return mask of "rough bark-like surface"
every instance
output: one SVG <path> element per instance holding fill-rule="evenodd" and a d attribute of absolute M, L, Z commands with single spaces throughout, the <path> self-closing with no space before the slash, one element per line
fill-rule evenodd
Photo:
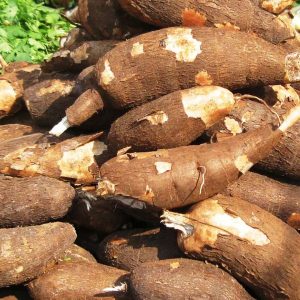
<path fill-rule="evenodd" d="M 127 280 L 127 272 L 119 269 L 95 263 L 87 262 L 71 262 L 58 265 L 53 268 L 48 272 L 29 283 L 28 288 L 33 298 L 37 300 L 42 300 L 59 299 L 58 297 L 66 293 L 73 295 L 73 299 L 77 299 L 76 296 L 77 294 L 88 297 L 92 297 L 99 299 L 96 297 L 106 296 L 102 289 L 113 287 L 118 284 Z"/>
<path fill-rule="evenodd" d="M 297 58 L 288 56 L 288 52 L 284 48 L 270 43 L 249 33 L 210 28 L 183 28 L 173 27 L 144 34 L 121 43 L 101 58 L 96 66 L 98 81 L 103 90 L 110 96 L 113 105 L 117 108 L 135 106 L 144 102 L 156 99 L 162 96 L 178 90 L 185 89 L 198 85 L 199 73 L 207 74 L 210 84 L 232 89 L 271 84 L 279 84 L 287 80 L 296 82 L 298 75 Z"/>
<path fill-rule="evenodd" d="M 0 76 L 0 119 L 7 116 L 15 113 L 22 108 L 21 96 L 22 97 L 26 88 L 35 83 L 36 83 L 41 75 L 41 70 L 39 65 L 30 65 L 26 64 L 25 66 L 21 64 L 15 64 L 15 67 L 12 66 L 10 69 L 11 72 L 7 72 Z"/>
<path fill-rule="evenodd" d="M 83 192 L 78 190 L 78 194 L 76 200 L 73 205 L 69 214 L 68 215 L 68 219 L 70 222 L 80 226 L 81 227 L 96 231 L 102 234 L 109 234 L 117 230 L 128 221 L 128 217 L 119 209 L 115 207 L 112 203 L 100 197 L 97 197 L 90 192 Z"/>
<path fill-rule="evenodd" d="M 130 111 L 119 118 L 113 123 L 108 136 L 108 148 L 115 153 L 119 150 L 127 147 L 131 147 L 130 151 L 148 151 L 188 145 L 202 134 L 204 130 L 225 117 L 230 112 L 234 105 L 235 101 L 232 93 L 225 89 L 213 86 L 204 86 L 175 92 L 140 106 Z"/>
<path fill-rule="evenodd" d="M 80 22 L 83 26 L 87 32 L 88 32 L 96 39 L 109 39 L 113 38 L 118 39 L 123 39 L 128 38 L 132 36 L 140 34 L 150 29 L 150 27 L 130 16 L 123 10 L 121 8 L 116 0 L 112 0 L 108 1 L 104 0 L 78 0 L 78 14 Z"/>
<path fill-rule="evenodd" d="M 298 299 L 300 292 L 300 235 L 295 230 L 271 214 L 255 205 L 237 198 L 218 195 L 194 206 L 181 220 L 189 230 L 186 237 L 179 233 L 178 240 L 180 246 L 186 254 L 218 265 L 228 271 L 237 279 L 246 286 L 248 286 L 259 299 Z M 242 226 L 237 225 L 244 222 Z"/>
<path fill-rule="evenodd" d="M 189 26 L 198 25 L 199 19 L 207 26 L 217 26 L 220 24 L 224 25 L 228 23 L 243 31 L 252 32 L 273 43 L 278 43 L 294 36 L 291 25 L 285 23 L 279 18 L 259 7 L 258 2 L 249 0 L 243 1 L 237 0 L 223 1 L 218 0 L 210 1 L 186 0 L 182 1 L 172 0 L 165 1 L 159 0 L 150 1 L 142 0 L 118 0 L 121 5 L 128 13 L 145 22 L 162 27 L 181 26 L 179 25 Z"/>
<path fill-rule="evenodd" d="M 31 86 L 25 90 L 24 97 L 26 106 L 33 120 L 39 124 L 45 126 L 50 126 L 54 125 L 64 117 L 65 111 L 69 106 L 73 104 L 76 98 L 82 93 L 82 89 L 80 85 L 76 83 L 76 76 L 69 74 L 60 74 L 53 76 L 54 78 L 45 80 Z"/>
<path fill-rule="evenodd" d="M 95 182 L 99 171 L 99 168 L 96 160 L 105 150 L 102 143 L 98 140 L 102 133 L 92 134 L 93 135 L 80 136 L 69 139 L 62 142 L 58 142 L 50 137 L 46 137 L 41 134 L 34 134 L 10 140 L 8 142 L 0 144 L 0 173 L 7 175 L 25 177 L 30 177 L 40 175 L 73 181 L 77 183 L 82 183 L 89 184 Z"/>
<path fill-rule="evenodd" d="M 75 28 L 74 28 L 70 31 L 69 32 L 62 45 L 64 49 L 71 50 L 75 49 L 77 47 L 84 42 L 93 40 L 93 38 L 86 30 L 82 28 L 77 27 Z"/>
<path fill-rule="evenodd" d="M 225 272 L 213 265 L 188 259 L 169 259 L 165 260 L 145 263 L 135 268 L 130 277 L 130 283 L 134 299 L 139 300 L 171 300 L 176 299 L 180 300 L 193 299 L 207 299 L 230 300 L 248 300 L 253 299 L 235 279 Z"/>
<path fill-rule="evenodd" d="M 248 172 L 237 181 L 228 187 L 224 194 L 228 194 L 234 197 L 238 197 L 257 205 L 281 219 L 296 229 L 300 229 L 300 186 L 284 183 L 256 173 Z"/>
<path fill-rule="evenodd" d="M 3 142 L 7 141 L 7 140 L 23 136 L 24 135 L 32 133 L 33 129 L 31 126 L 20 124 L 8 124 L 6 125 L 1 125 L 0 128 L 0 143 Z"/>
<path fill-rule="evenodd" d="M 281 176 L 292 178 L 296 180 L 300 180 L 300 122 L 298 122 L 287 131 L 287 133 L 279 143 L 269 155 L 256 165 L 257 168 L 265 172 L 272 174 L 277 174 Z M 239 101 L 228 117 L 230 119 L 235 120 L 237 125 L 240 129 L 240 132 L 246 132 L 255 130 L 258 127 L 269 123 L 278 124 L 278 120 L 275 114 L 270 111 L 265 105 L 254 101 L 247 100 L 243 101 Z M 227 128 L 223 121 L 211 128 L 209 135 L 216 135 L 217 140 L 221 141 L 223 136 L 227 137 L 232 135 L 231 130 Z M 288 99 L 278 107 L 274 107 L 275 111 L 283 118 L 291 106 L 296 105 L 291 100 Z"/>
<path fill-rule="evenodd" d="M 100 174 L 101 179 L 98 185 L 98 193 L 102 195 L 139 199 L 151 205 L 167 209 L 184 206 L 200 201 L 222 191 L 231 183 L 238 179 L 242 173 L 246 173 L 252 166 L 267 155 L 279 141 L 283 134 L 278 130 L 273 131 L 269 125 L 250 132 L 231 138 L 219 143 L 188 146 L 143 153 L 131 153 L 118 156 L 101 165 Z"/>
<path fill-rule="evenodd" d="M 54 54 L 50 60 L 46 62 L 42 65 L 42 69 L 47 72 L 53 72 L 51 71 L 62 72 L 79 72 L 88 67 L 96 64 L 100 57 L 101 57 L 110 50 L 115 47 L 118 41 L 110 40 L 103 40 L 99 41 L 87 41 L 80 44 L 76 47 L 72 47 L 71 51 L 70 49 L 65 49 L 60 50 Z"/>
<path fill-rule="evenodd" d="M 69 224 L 56 222 L 42 225 L 26 227 L 21 227 L 6 229 L 0 229 L 0 287 L 4 287 L 23 283 L 36 277 L 44 272 L 47 266 L 57 260 L 64 251 L 75 241 L 76 235 L 74 228 Z"/>
<path fill-rule="evenodd" d="M 83 248 L 75 244 L 74 244 L 66 250 L 64 252 L 61 256 L 57 261 L 57 264 L 62 264 L 72 262 L 97 262 L 93 255 Z"/>
<path fill-rule="evenodd" d="M 58 219 L 66 215 L 70 207 L 75 196 L 75 191 L 70 185 L 52 178 L 42 177 L 43 176 L 28 178 L 19 178 L 0 176 L 0 201 L 2 209 L 0 211 L 0 227 L 10 227 L 36 225 L 48 222 L 52 220 Z"/>
<path fill-rule="evenodd" d="M 176 233 L 175 235 L 173 231 L 158 228 L 149 230 L 141 229 L 125 230 L 114 233 L 105 238 L 100 244 L 97 253 L 97 258 L 107 264 L 119 268 L 131 271 L 142 264 L 142 263 L 174 258 L 182 257 L 182 254 L 177 245 Z M 146 285 L 147 281 L 145 281 Z"/>

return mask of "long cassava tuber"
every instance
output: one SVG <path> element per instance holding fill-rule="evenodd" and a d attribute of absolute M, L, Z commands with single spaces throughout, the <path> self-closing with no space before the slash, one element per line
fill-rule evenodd
<path fill-rule="evenodd" d="M 255 205 L 241 199 L 219 195 L 194 205 L 185 215 L 166 211 L 162 216 L 162 222 L 168 227 L 178 230 L 178 243 L 184 253 L 194 258 L 198 258 L 218 265 L 228 271 L 237 279 L 246 286 L 260 299 L 298 299 L 300 292 L 300 236 L 295 230 L 271 214 Z"/>
<path fill-rule="evenodd" d="M 269 125 L 260 128 L 225 140 L 219 143 L 188 146 L 142 153 L 131 153 L 120 155 L 103 164 L 100 169 L 100 180 L 98 186 L 98 193 L 104 196 L 116 198 L 131 198 L 143 201 L 151 205 L 167 209 L 184 206 L 203 200 L 223 191 L 226 187 L 248 171 L 252 166 L 268 155 L 284 136 L 288 129 L 300 119 L 300 105 L 291 110 L 284 122 L 276 129 Z"/>
<path fill-rule="evenodd" d="M 234 197 L 238 197 L 257 205 L 281 219 L 296 229 L 300 230 L 300 186 L 283 182 L 252 172 L 248 172 L 237 181 L 230 185 L 223 193 Z"/>
<path fill-rule="evenodd" d="M 222 27 L 233 30 L 240 30 L 248 32 L 252 32 L 265 39 L 273 43 L 279 43 L 294 36 L 292 26 L 284 21 L 281 17 L 274 16 L 271 12 L 277 13 L 291 5 L 295 1 L 262 1 L 261 7 L 258 0 L 254 1 L 250 0 L 242 1 L 237 0 L 223 1 L 222 0 L 210 2 L 205 1 L 189 0 L 178 1 L 174 0 L 156 0 L 152 1 L 142 0 L 118 0 L 121 5 L 128 13 L 144 22 L 162 27 L 182 26 L 199 26 Z"/>
<path fill-rule="evenodd" d="M 110 97 L 112 105 L 118 109 L 135 106 L 147 101 L 153 100 L 175 91 L 199 85 L 215 85 L 231 89 L 299 81 L 300 77 L 299 64 L 300 56 L 299 52 L 290 53 L 282 47 L 270 43 L 249 33 L 210 28 L 187 28 L 173 27 L 150 32 L 128 40 L 118 45 L 101 58 L 96 66 L 98 81 L 101 87 Z"/>

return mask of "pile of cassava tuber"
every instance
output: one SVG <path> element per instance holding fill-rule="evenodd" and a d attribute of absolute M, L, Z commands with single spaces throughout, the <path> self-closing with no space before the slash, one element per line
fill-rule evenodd
<path fill-rule="evenodd" d="M 300 299 L 300 135 L 300 44 L 298 34 L 292 27 L 289 9 L 296 1 L 260 0 L 199 1 L 193 0 L 78 0 L 78 5 L 68 17 L 78 24 L 62 42 L 62 48 L 40 66 L 22 62 L 7 64 L 2 60 L 4 70 L 0 80 L 0 299 L 48 300 L 113 299 L 167 300 L 200 299 L 232 300 L 255 299 Z"/>

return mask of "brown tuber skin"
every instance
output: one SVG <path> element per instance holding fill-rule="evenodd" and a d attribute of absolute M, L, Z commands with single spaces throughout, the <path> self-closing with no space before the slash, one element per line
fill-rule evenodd
<path fill-rule="evenodd" d="M 11 227 L 35 225 L 44 223 L 64 217 L 67 213 L 75 196 L 75 190 L 68 184 L 55 179 L 41 176 L 26 178 L 17 178 L 1 176 L 0 179 L 0 201 L 2 209 L 0 211 L 0 227 Z"/>
<path fill-rule="evenodd" d="M 77 225 L 81 227 L 96 231 L 101 234 L 109 234 L 117 230 L 128 221 L 128 216 L 125 215 L 121 210 L 117 208 L 111 203 L 100 197 L 98 197 L 92 192 L 86 192 L 77 190 L 77 196 L 70 211 L 68 215 L 68 221 Z"/>
<path fill-rule="evenodd" d="M 212 136 L 216 136 L 217 140 L 219 141 L 230 136 L 238 134 L 242 132 L 247 132 L 255 130 L 256 128 L 265 124 L 278 124 L 278 117 L 273 113 L 264 105 L 255 101 L 246 100 L 244 101 L 239 101 L 226 119 L 210 129 L 208 135 Z M 286 131 L 288 132 L 269 155 L 261 161 L 260 161 L 256 167 L 265 172 L 291 178 L 296 180 L 300 180 L 300 121 Z M 283 119 L 290 108 L 298 104 L 291 98 L 287 98 L 283 103 L 278 102 L 278 106 L 273 108 Z"/>
<path fill-rule="evenodd" d="M 37 82 L 41 74 L 41 70 L 39 65 L 31 65 L 25 64 L 25 67 L 21 64 L 16 64 L 16 66 L 11 68 L 11 72 L 7 72 L 0 76 L 0 119 L 15 113 L 21 109 L 22 105 L 21 99 L 24 93 L 24 90 L 29 86 Z"/>
<path fill-rule="evenodd" d="M 86 31 L 90 33 L 96 40 L 103 39 L 123 39 L 128 38 L 132 36 L 140 34 L 151 28 L 143 23 L 130 16 L 123 10 L 121 8 L 116 0 L 112 0 L 108 1 L 104 0 L 78 0 L 78 15 L 80 23 L 82 24 Z"/>
<path fill-rule="evenodd" d="M 178 243 L 184 253 L 194 258 L 198 258 L 218 265 L 227 270 L 237 279 L 246 286 L 260 299 L 298 299 L 300 292 L 300 236 L 295 230 L 271 214 L 255 205 L 241 199 L 218 195 L 193 206 L 185 215 L 169 212 L 163 214 L 162 218 L 165 225 L 179 230 Z"/>
<path fill-rule="evenodd" d="M 169 259 L 165 260 L 145 263 L 137 267 L 132 273 L 130 277 L 130 283 L 134 300 L 141 300 L 145 299 L 150 300 L 171 300 L 176 299 L 180 300 L 193 299 L 207 299 L 230 300 L 248 300 L 253 299 L 235 279 L 225 272 L 213 265 L 197 261 L 186 259 Z"/>
<path fill-rule="evenodd" d="M 177 245 L 176 237 L 172 231 L 159 228 L 149 230 L 141 229 L 125 230 L 114 233 L 105 238 L 100 244 L 97 253 L 98 259 L 106 264 L 126 270 L 131 271 L 145 262 L 152 262 L 166 259 L 182 257 L 182 254 Z"/>
<path fill-rule="evenodd" d="M 128 272 L 100 264 L 89 262 L 70 262 L 68 263 L 60 264 L 51 269 L 51 270 L 30 283 L 28 286 L 31 296 L 36 300 L 64 299 L 63 295 L 67 293 L 69 295 L 70 299 L 77 299 L 77 295 L 81 296 L 92 297 L 98 300 L 98 297 L 105 296 L 103 289 L 112 287 L 126 281 L 127 273 Z"/>
<path fill-rule="evenodd" d="M 174 148 L 142 153 L 131 153 L 117 156 L 102 165 L 100 169 L 100 180 L 98 186 L 98 194 L 103 196 L 117 198 L 132 198 L 157 207 L 170 209 L 180 207 L 206 199 L 222 191 L 230 184 L 237 180 L 241 175 L 246 173 L 252 166 L 267 156 L 283 137 L 285 132 L 299 120 L 300 106 L 291 110 L 288 116 L 278 129 L 274 129 L 270 125 L 230 138 L 215 144 L 207 144 Z"/>
<path fill-rule="evenodd" d="M 45 62 L 42 66 L 43 71 L 48 72 L 56 71 L 57 72 L 79 72 L 88 67 L 96 64 L 100 57 L 101 57 L 106 53 L 117 45 L 118 41 L 110 40 L 103 40 L 99 41 L 87 41 L 80 44 L 76 47 L 74 47 L 70 50 L 68 49 L 64 49 L 60 50 L 53 55 L 49 61 Z"/>
<path fill-rule="evenodd" d="M 183 26 L 197 26 L 224 27 L 233 30 L 240 30 L 248 32 L 252 32 L 269 41 L 276 44 L 293 37 L 294 35 L 291 25 L 285 23 L 281 18 L 277 18 L 271 13 L 265 10 L 272 10 L 272 5 L 266 5 L 266 2 L 274 2 L 272 1 L 262 1 L 261 6 L 263 7 L 258 6 L 258 1 L 243 1 L 242 4 L 240 0 L 220 1 L 209 2 L 193 0 L 185 0 L 181 1 L 173 0 L 164 1 L 160 0 L 149 1 L 143 0 L 118 0 L 120 4 L 128 13 L 144 22 L 162 27 Z M 277 13 L 279 9 L 273 8 L 277 11 L 270 11 Z M 290 6 L 292 1 L 288 1 Z"/>
<path fill-rule="evenodd" d="M 276 216 L 296 229 L 300 229 L 300 205 L 299 201 L 300 197 L 300 186 L 281 182 L 265 176 L 252 172 L 248 172 L 237 181 L 228 187 L 222 194 L 241 198 L 262 208 Z"/>
<path fill-rule="evenodd" d="M 23 177 L 29 177 L 42 175 L 59 179 L 64 179 L 74 181 L 75 183 L 88 184 L 96 182 L 96 180 L 99 169 L 96 158 L 102 154 L 105 150 L 103 143 L 98 140 L 102 133 L 92 135 L 80 136 L 69 139 L 62 142 L 54 143 L 49 137 L 45 137 L 41 134 L 34 134 L 19 138 L 10 140 L 6 143 L 0 144 L 0 173 L 7 175 Z"/>
<path fill-rule="evenodd" d="M 119 118 L 113 123 L 108 136 L 108 146 L 110 150 L 115 152 L 126 147 L 131 147 L 130 151 L 149 151 L 164 148 L 171 148 L 188 145 L 198 137 L 208 128 L 223 118 L 230 112 L 234 105 L 235 101 L 233 94 L 229 91 L 220 87 L 209 86 L 197 87 L 191 89 L 175 92 L 140 106 L 130 111 Z"/>
<path fill-rule="evenodd" d="M 23 283 L 34 278 L 43 273 L 47 266 L 57 260 L 62 253 L 75 241 L 76 235 L 74 228 L 69 224 L 56 222 L 42 225 L 26 227 L 21 227 L 6 229 L 0 229 L 0 287 L 4 287 Z"/>
<path fill-rule="evenodd" d="M 300 56 L 298 52 L 290 54 L 283 48 L 272 44 L 260 38 L 244 32 L 232 31 L 210 28 L 184 28 L 174 27 L 159 30 L 141 35 L 119 44 L 100 59 L 96 66 L 98 82 L 104 91 L 110 96 L 112 105 L 117 109 L 135 106 L 178 90 L 190 88 L 199 85 L 213 85 L 225 87 L 231 90 L 241 88 L 273 84 L 280 84 L 284 82 L 294 82 L 300 79 L 299 65 Z"/>
<path fill-rule="evenodd" d="M 0 143 L 7 141 L 7 140 L 23 136 L 24 135 L 32 133 L 33 129 L 31 126 L 20 124 L 9 124 L 5 125 L 1 125 L 0 128 Z"/>

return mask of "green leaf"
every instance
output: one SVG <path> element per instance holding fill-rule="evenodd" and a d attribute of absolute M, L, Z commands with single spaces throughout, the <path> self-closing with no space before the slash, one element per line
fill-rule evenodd
<path fill-rule="evenodd" d="M 11 52 L 12 49 L 11 49 L 10 45 L 6 42 L 3 41 L 2 43 L 0 40 L 0 53 L 7 53 Z"/>

